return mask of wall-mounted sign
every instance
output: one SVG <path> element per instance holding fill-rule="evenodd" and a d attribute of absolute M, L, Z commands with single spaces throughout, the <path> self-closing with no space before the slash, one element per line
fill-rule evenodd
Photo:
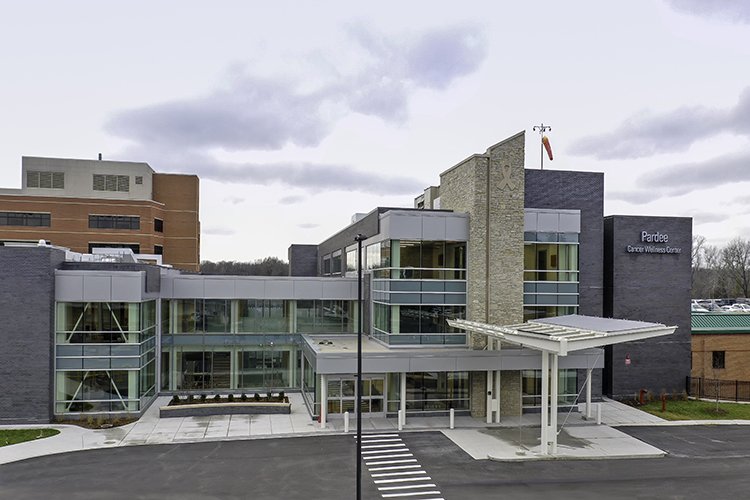
<path fill-rule="evenodd" d="M 676 255 L 682 253 L 682 248 L 668 245 L 669 241 L 669 236 L 667 233 L 655 232 L 643 231 L 640 232 L 640 243 L 626 246 L 626 251 L 629 253 L 667 254 Z"/>

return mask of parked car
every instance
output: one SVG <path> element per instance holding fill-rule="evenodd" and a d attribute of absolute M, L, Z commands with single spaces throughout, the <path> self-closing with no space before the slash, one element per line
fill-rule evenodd
<path fill-rule="evenodd" d="M 710 312 L 709 310 L 701 306 L 694 302 L 692 303 L 691 304 L 691 312 L 696 313 L 706 313 Z"/>

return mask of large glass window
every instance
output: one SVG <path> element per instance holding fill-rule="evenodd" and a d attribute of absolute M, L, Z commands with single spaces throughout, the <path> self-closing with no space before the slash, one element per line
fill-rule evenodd
<path fill-rule="evenodd" d="M 541 394 L 542 370 L 522 370 L 522 401 L 524 407 L 541 407 Z M 577 370 L 573 369 L 560 369 L 558 375 L 558 404 L 563 405 L 574 405 L 577 397 Z"/>
<path fill-rule="evenodd" d="M 89 215 L 89 228 L 110 229 L 125 229 L 136 230 L 140 229 L 140 216 L 101 215 Z"/>
<path fill-rule="evenodd" d="M 238 316 L 236 332 L 259 333 L 285 333 L 290 331 L 289 327 L 288 316 L 286 312 L 287 305 L 285 301 L 281 300 L 267 300 L 250 299 L 246 300 L 240 300 L 238 304 Z"/>
<path fill-rule="evenodd" d="M 156 367 L 156 301 L 147 301 L 142 303 L 128 303 L 114 302 L 58 303 L 56 310 L 56 413 L 138 411 L 141 399 L 155 395 Z"/>
<path fill-rule="evenodd" d="M 51 223 L 51 217 L 49 213 L 37 213 L 15 212 L 0 212 L 0 226 L 20 226 L 43 227 L 49 227 Z"/>
<path fill-rule="evenodd" d="M 420 413 L 424 412 L 447 411 L 452 408 L 456 410 L 469 410 L 469 372 L 419 372 L 406 374 L 406 405 L 407 413 Z M 388 393 L 388 412 L 398 411 L 400 402 L 400 374 L 389 374 Z"/>
<path fill-rule="evenodd" d="M 353 309 L 352 302 L 340 300 L 296 300 L 296 317 L 297 333 L 339 333 L 350 332 L 354 326 L 354 322 L 352 316 Z"/>

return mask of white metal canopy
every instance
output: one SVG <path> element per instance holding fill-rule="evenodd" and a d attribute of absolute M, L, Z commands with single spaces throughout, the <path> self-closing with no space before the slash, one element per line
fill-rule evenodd
<path fill-rule="evenodd" d="M 520 324 L 500 326 L 459 319 L 447 321 L 450 326 L 469 332 L 481 334 L 493 338 L 565 357 L 568 352 L 672 334 L 678 327 L 655 323 L 577 315 L 562 316 L 535 320 Z"/>
<path fill-rule="evenodd" d="M 522 324 L 500 326 L 460 319 L 447 321 L 451 327 L 470 332 L 484 335 L 491 339 L 507 342 L 540 351 L 542 364 L 541 425 L 541 454 L 557 454 L 558 372 L 558 356 L 566 356 L 569 352 L 672 334 L 677 327 L 656 323 L 576 315 L 568 315 L 530 321 Z M 591 418 L 591 368 L 588 368 L 586 381 L 587 397 L 586 414 Z"/>

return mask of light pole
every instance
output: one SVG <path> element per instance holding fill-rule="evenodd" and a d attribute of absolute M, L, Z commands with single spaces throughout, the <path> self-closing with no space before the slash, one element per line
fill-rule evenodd
<path fill-rule="evenodd" d="M 356 443 L 356 499 L 361 500 L 361 463 L 362 459 L 361 442 L 361 403 L 362 381 L 362 342 L 363 320 L 362 293 L 362 242 L 367 237 L 361 233 L 356 235 L 354 239 L 357 243 L 358 302 L 357 359 L 357 378 L 356 401 L 357 432 Z"/>

